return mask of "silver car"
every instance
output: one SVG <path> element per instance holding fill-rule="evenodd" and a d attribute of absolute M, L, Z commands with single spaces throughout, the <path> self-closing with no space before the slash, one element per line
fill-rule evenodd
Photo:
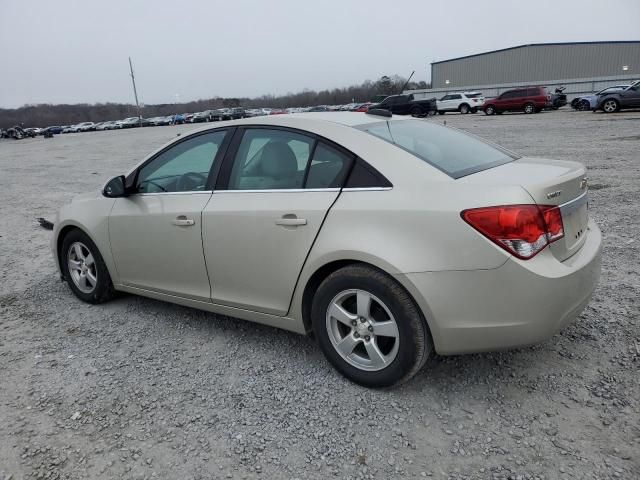
<path fill-rule="evenodd" d="M 446 355 L 516 347 L 543 341 L 577 317 L 589 300 L 600 274 L 601 233 L 587 213 L 587 181 L 585 167 L 575 162 L 523 157 L 456 130 L 429 121 L 378 114 L 335 112 L 269 116 L 220 123 L 184 135 L 149 155 L 130 171 L 107 182 L 103 190 L 81 196 L 62 208 L 55 222 L 52 250 L 61 275 L 78 298 L 96 304 L 112 298 L 116 291 L 132 293 L 307 334 L 313 333 L 328 360 L 349 379 L 369 387 L 389 386 L 407 380 L 422 367 L 431 353 Z"/>

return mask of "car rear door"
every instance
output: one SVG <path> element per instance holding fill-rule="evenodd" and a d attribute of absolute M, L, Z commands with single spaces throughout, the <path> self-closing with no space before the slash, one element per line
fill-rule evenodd
<path fill-rule="evenodd" d="M 126 197 L 116 199 L 109 218 L 109 235 L 112 253 L 121 282 L 126 286 L 159 292 L 202 301 L 210 302 L 210 285 L 202 247 L 202 211 L 212 195 L 211 173 L 221 161 L 228 139 L 228 130 L 218 130 L 188 137 L 158 154 L 139 168 L 135 174 L 135 193 Z"/>
<path fill-rule="evenodd" d="M 277 127 L 248 127 L 238 129 L 224 164 L 219 183 L 203 213 L 203 233 L 202 238 L 205 258 L 212 284 L 212 301 L 217 304 L 282 316 L 287 313 L 299 273 L 328 211 L 340 193 L 340 188 L 353 159 L 349 154 L 306 133 Z"/>

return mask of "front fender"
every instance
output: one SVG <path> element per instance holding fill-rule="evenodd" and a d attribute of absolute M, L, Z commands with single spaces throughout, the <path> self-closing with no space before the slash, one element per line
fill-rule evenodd
<path fill-rule="evenodd" d="M 78 228 L 88 235 L 100 252 L 114 284 L 119 283 L 119 278 L 111 252 L 108 228 L 108 218 L 116 199 L 105 197 L 99 193 L 79 196 L 63 207 L 59 211 L 54 224 L 53 234 L 51 240 L 51 248 L 56 266 L 61 274 L 61 266 L 58 249 L 63 235 L 71 228 Z"/>

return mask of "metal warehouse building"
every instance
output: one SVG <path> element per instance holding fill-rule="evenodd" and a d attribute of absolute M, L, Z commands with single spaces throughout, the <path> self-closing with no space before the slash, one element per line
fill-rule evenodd
<path fill-rule="evenodd" d="M 568 93 L 581 94 L 615 83 L 627 83 L 640 77 L 640 41 L 604 41 L 598 42 L 553 43 L 524 45 L 451 59 L 431 63 L 431 73 L 432 89 L 415 91 L 425 97 L 447 92 L 474 89 L 482 90 L 488 96 L 493 96 L 508 88 L 526 85 L 541 85 L 550 86 L 565 85 Z"/>

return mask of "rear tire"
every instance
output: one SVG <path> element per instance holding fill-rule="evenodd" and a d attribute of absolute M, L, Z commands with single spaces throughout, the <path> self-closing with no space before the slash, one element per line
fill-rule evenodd
<path fill-rule="evenodd" d="M 447 112 L 441 110 L 437 112 L 439 115 L 443 115 Z"/>
<path fill-rule="evenodd" d="M 470 110 L 470 109 L 469 105 L 465 104 L 461 104 L 459 107 L 459 112 L 462 114 L 468 114 Z"/>
<path fill-rule="evenodd" d="M 362 264 L 355 264 L 340 269 L 330 275 L 321 283 L 314 297 L 311 311 L 313 331 L 326 358 L 342 375 L 354 382 L 367 387 L 387 387 L 405 382 L 420 370 L 433 350 L 431 337 L 425 321 L 412 298 L 396 281 L 381 271 Z"/>
<path fill-rule="evenodd" d="M 526 103 L 524 106 L 523 110 L 525 114 L 531 114 L 536 113 L 536 110 L 534 104 L 530 103 Z"/>
<path fill-rule="evenodd" d="M 603 102 L 602 106 L 602 110 L 606 113 L 614 113 L 620 110 L 620 106 L 619 102 L 615 99 L 608 99 Z"/>
<path fill-rule="evenodd" d="M 419 107 L 413 107 L 410 112 L 411 116 L 414 117 L 420 117 L 424 116 L 422 109 Z"/>
<path fill-rule="evenodd" d="M 106 302 L 114 297 L 115 293 L 111 278 L 100 252 L 92 240 L 81 230 L 76 229 L 71 231 L 64 237 L 59 255 L 63 275 L 75 295 L 84 302 L 95 304 Z"/>

